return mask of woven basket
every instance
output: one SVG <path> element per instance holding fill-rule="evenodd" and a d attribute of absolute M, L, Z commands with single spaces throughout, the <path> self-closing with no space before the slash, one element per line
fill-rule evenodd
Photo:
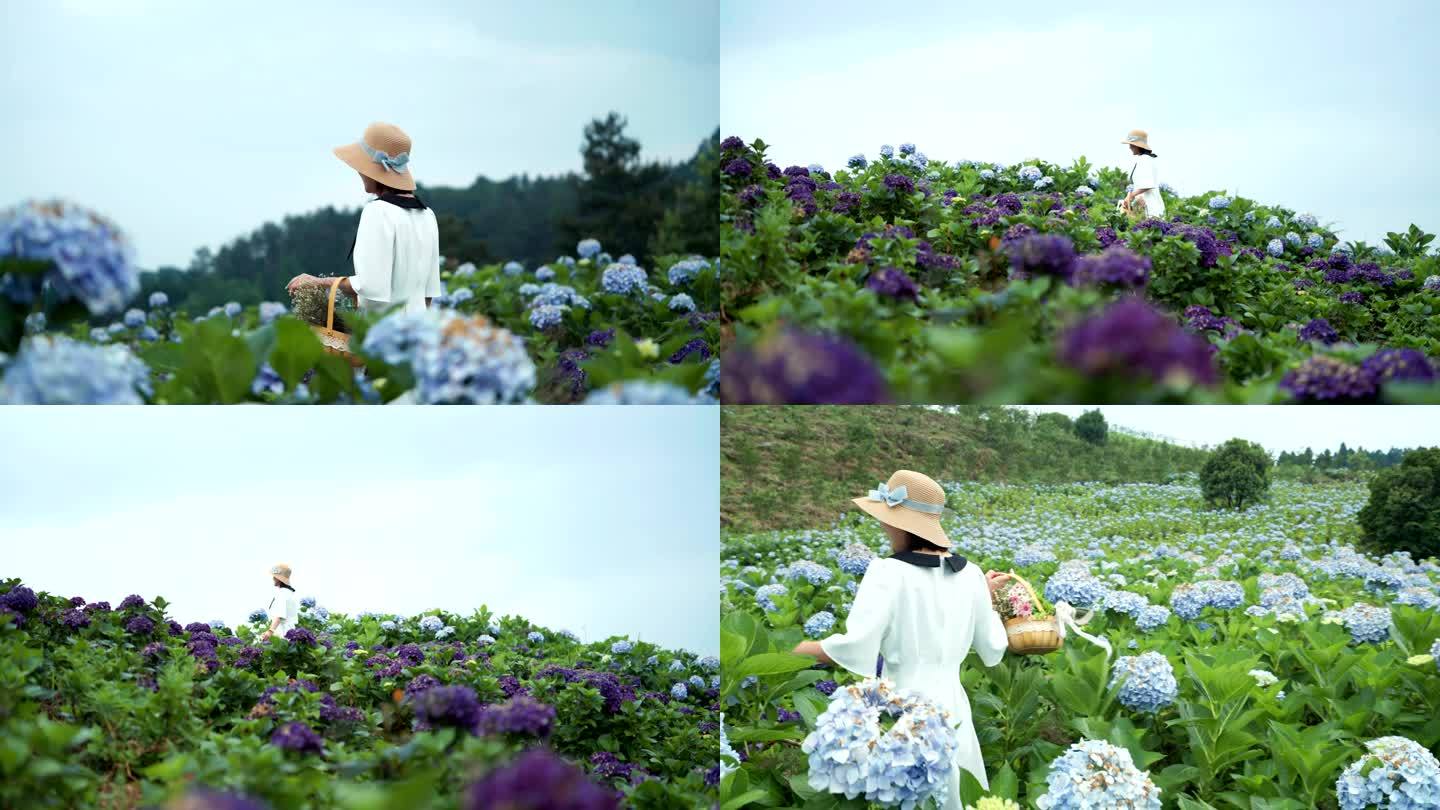
<path fill-rule="evenodd" d="M 1057 620 L 1053 615 L 1036 614 L 1029 618 L 1012 618 L 1003 621 L 1006 629 L 1009 650 L 1012 654 L 1023 655 L 1044 654 L 1056 651 L 1062 646 L 1063 640 L 1060 635 Z M 1008 574 L 1026 588 L 1037 611 L 1043 611 L 1043 604 L 1031 585 L 1012 570 Z"/>
<path fill-rule="evenodd" d="M 316 333 L 326 352 L 346 358 L 352 366 L 359 367 L 363 364 L 362 360 L 351 353 L 349 349 L 351 334 L 334 328 L 335 303 L 339 285 L 343 277 L 335 277 L 331 282 L 327 305 L 325 326 L 312 325 L 311 329 Z"/>

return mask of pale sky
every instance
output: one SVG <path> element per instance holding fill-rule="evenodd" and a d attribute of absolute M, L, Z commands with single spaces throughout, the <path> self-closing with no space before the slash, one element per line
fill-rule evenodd
<path fill-rule="evenodd" d="M 0 0 L 0 99 L 8 154 L 0 208 L 31 198 L 62 197 L 109 216 L 132 238 L 140 266 L 187 265 L 196 247 L 217 247 L 266 223 L 328 205 L 357 206 L 366 199 L 356 174 L 332 155 L 332 147 L 356 141 L 371 121 L 395 122 L 413 138 L 411 171 L 425 185 L 469 186 L 479 174 L 497 180 L 521 173 L 553 175 L 580 170 L 583 126 L 613 109 L 625 115 L 646 159 L 687 160 L 719 124 L 717 0 L 525 0 L 427 0 L 416 2 L 255 0 L 242 3 L 190 2 L 186 0 Z"/>
<path fill-rule="evenodd" d="M 1073 418 L 1098 407 L 1108 423 L 1150 433 L 1190 446 L 1216 446 L 1231 438 L 1241 438 L 1262 445 L 1274 456 L 1282 451 L 1299 452 L 1308 447 L 1317 453 L 1337 450 L 1342 441 L 1352 449 L 1360 447 L 1370 450 L 1440 446 L 1440 410 L 1433 406 L 1217 406 L 1196 405 L 1142 406 L 1045 405 L 1020 407 L 1035 412 L 1061 412 Z"/>
<path fill-rule="evenodd" d="M 440 408 L 403 421 L 393 409 L 301 408 L 10 408 L 0 424 L 0 578 L 18 577 L 36 590 L 116 603 L 129 593 L 166 597 L 176 620 L 241 622 L 274 593 L 267 570 L 278 561 L 293 565 L 296 591 L 335 611 L 415 614 L 437 607 L 466 615 L 483 603 L 498 615 L 515 614 L 590 641 L 616 634 L 711 655 L 717 651 L 719 469 L 716 407 Z"/>
<path fill-rule="evenodd" d="M 1220 190 L 1314 214 L 1347 239 L 1380 244 L 1386 231 L 1400 231 L 1413 222 L 1433 233 L 1440 231 L 1440 166 L 1432 151 L 1440 137 L 1440 52 L 1433 39 L 1440 26 L 1440 4 L 1429 0 L 1375 0 L 1367 3 L 1231 0 L 1210 2 L 1034 0 L 1026 3 L 920 0 L 889 8 L 850 0 L 781 4 L 770 0 L 721 0 L 721 135 L 765 140 L 774 163 L 840 167 L 855 152 L 876 158 L 880 145 L 913 142 L 934 161 L 978 160 L 1010 164 L 1036 157 L 1066 166 L 1083 154 L 1094 164 L 1129 167 L 1128 150 L 1119 142 L 1132 127 L 1148 130 L 1161 181 L 1188 195 Z"/>

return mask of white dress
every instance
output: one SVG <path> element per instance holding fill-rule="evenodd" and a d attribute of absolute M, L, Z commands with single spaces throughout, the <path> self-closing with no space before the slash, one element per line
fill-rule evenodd
<path fill-rule="evenodd" d="M 1145 217 L 1163 218 L 1166 210 L 1159 187 L 1158 177 L 1155 167 L 1155 158 L 1149 155 L 1136 155 L 1130 174 L 1130 181 L 1135 189 L 1149 189 L 1138 196 L 1145 203 Z"/>
<path fill-rule="evenodd" d="M 908 552 L 871 562 L 862 580 L 846 622 L 846 633 L 829 636 L 820 643 L 827 656 L 846 669 L 864 677 L 874 677 L 878 654 L 884 657 L 883 677 L 892 679 L 898 686 L 915 690 L 944 708 L 957 728 L 959 743 L 944 810 L 962 810 L 959 767 L 969 771 L 988 789 L 987 778 L 967 696 L 959 677 L 962 663 L 972 648 L 987 667 L 999 663 L 1008 646 L 1006 632 L 999 614 L 992 607 L 988 586 L 980 567 L 967 563 L 958 572 L 951 569 L 964 558 Z"/>
<path fill-rule="evenodd" d="M 363 206 L 353 253 L 355 273 L 351 280 L 360 310 L 384 311 L 396 306 L 407 312 L 420 312 L 426 309 L 425 298 L 439 297 L 442 293 L 439 266 L 438 224 L 432 209 L 426 208 L 404 208 L 377 198 Z"/>
<path fill-rule="evenodd" d="M 282 636 L 290 630 L 298 626 L 298 599 L 294 591 L 273 586 L 271 597 L 266 609 L 267 613 L 271 620 L 279 618 L 283 621 L 275 629 L 275 635 Z"/>

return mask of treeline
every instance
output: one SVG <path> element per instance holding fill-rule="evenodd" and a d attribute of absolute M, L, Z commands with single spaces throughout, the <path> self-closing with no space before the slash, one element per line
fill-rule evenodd
<path fill-rule="evenodd" d="M 642 160 L 640 142 L 625 135 L 626 120 L 615 112 L 584 127 L 582 150 L 584 172 L 554 177 L 520 176 L 498 181 L 479 176 L 468 188 L 421 185 L 416 191 L 436 212 L 440 228 L 441 253 L 449 259 L 481 263 L 516 260 L 530 268 L 573 253 L 578 240 L 595 236 L 614 257 L 630 252 L 647 267 L 654 256 L 683 253 L 717 255 L 719 130 L 701 144 L 692 158 L 678 164 Z M 141 302 L 155 291 L 165 291 L 173 305 L 195 313 L 233 301 L 246 305 L 266 300 L 285 301 L 284 284 L 297 274 L 331 275 L 349 273 L 348 253 L 358 224 L 359 209 L 328 207 L 263 225 L 215 250 L 199 248 L 187 268 L 163 267 L 142 274 Z"/>
<path fill-rule="evenodd" d="M 1111 430 L 1102 438 L 1081 436 L 1074 422 L 1064 415 L 990 406 L 874 406 L 865 408 L 730 406 L 721 408 L 721 517 L 723 526 L 745 531 L 824 526 L 848 508 L 850 498 L 863 494 L 897 469 L 915 469 L 938 479 L 1058 483 L 1079 481 L 1160 482 L 1201 469 L 1209 452 Z"/>
<path fill-rule="evenodd" d="M 1359 448 L 1350 449 L 1343 441 L 1338 449 L 1333 453 L 1327 449 L 1316 455 L 1309 447 L 1299 453 L 1280 452 L 1276 460 L 1277 466 L 1286 466 L 1325 470 L 1355 470 L 1360 471 L 1390 468 L 1399 465 L 1406 451 L 1400 448 L 1393 448 L 1384 451 Z"/>

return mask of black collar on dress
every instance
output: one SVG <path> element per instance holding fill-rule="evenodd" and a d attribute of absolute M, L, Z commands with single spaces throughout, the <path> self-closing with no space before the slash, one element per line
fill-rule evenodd
<path fill-rule="evenodd" d="M 419 209 L 424 209 L 427 207 L 418 196 L 408 195 L 404 195 L 393 193 L 388 193 L 377 196 L 377 199 L 397 206 L 402 208 L 414 210 Z"/>
<path fill-rule="evenodd" d="M 916 551 L 906 551 L 893 554 L 891 558 L 920 567 L 936 568 L 940 566 L 942 556 Z M 960 572 L 968 562 L 963 556 L 953 554 L 943 558 L 948 568 L 953 572 Z"/>

